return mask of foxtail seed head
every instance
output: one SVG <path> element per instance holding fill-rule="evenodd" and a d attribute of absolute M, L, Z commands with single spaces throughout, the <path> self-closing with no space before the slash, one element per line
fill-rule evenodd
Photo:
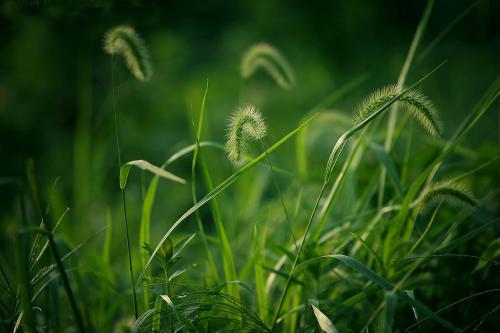
<path fill-rule="evenodd" d="M 243 78 L 249 78 L 257 69 L 262 68 L 270 75 L 279 86 L 285 89 L 289 89 L 293 87 L 295 83 L 295 77 L 292 69 L 285 57 L 274 47 L 266 43 L 257 43 L 249 48 L 244 54 L 241 65 L 241 74 Z"/>
<path fill-rule="evenodd" d="M 476 206 L 477 202 L 474 198 L 469 189 L 468 189 L 463 185 L 459 183 L 451 181 L 442 181 L 431 184 L 424 189 L 416 201 L 417 206 L 424 209 L 433 205 L 441 200 L 444 200 L 459 205 Z"/>
<path fill-rule="evenodd" d="M 151 65 L 149 53 L 143 41 L 132 27 L 124 25 L 120 25 L 111 29 L 105 34 L 104 43 L 104 50 L 111 55 L 121 55 L 124 57 L 126 64 L 130 71 L 138 80 L 143 81 L 149 80 L 153 73 L 152 65 Z"/>
<path fill-rule="evenodd" d="M 441 129 L 441 125 L 437 111 L 430 100 L 419 92 L 415 90 L 410 90 L 400 97 L 396 103 L 404 110 L 409 112 L 430 135 L 435 136 L 439 136 Z M 356 115 L 354 121 L 355 126 L 360 123 L 381 107 L 394 98 L 397 97 L 400 91 L 394 84 L 390 86 L 387 86 L 375 92 L 369 96 L 358 106 Z"/>
<path fill-rule="evenodd" d="M 234 112 L 229 121 L 227 132 L 226 150 L 230 161 L 235 165 L 241 164 L 241 157 L 242 153 L 245 149 L 248 140 L 261 140 L 266 134 L 266 125 L 260 112 L 252 105 L 245 105 Z"/>

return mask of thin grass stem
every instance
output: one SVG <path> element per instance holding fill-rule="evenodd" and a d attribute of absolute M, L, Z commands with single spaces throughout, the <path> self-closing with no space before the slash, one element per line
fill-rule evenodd
<path fill-rule="evenodd" d="M 129 269 L 131 278 L 133 298 L 135 319 L 139 318 L 138 317 L 138 313 L 135 284 L 133 270 L 133 266 L 131 254 L 130 241 L 128 223 L 126 201 L 125 188 L 121 188 L 121 194 L 123 210 L 125 226 L 126 233 L 127 249 L 129 265 Z M 118 167 L 119 174 L 122 163 L 120 145 L 119 140 L 119 127 L 118 116 L 116 108 L 115 86 L 114 81 L 114 57 L 115 56 L 111 55 L 111 75 L 112 97 L 112 102 L 114 117 L 114 126 L 117 151 Z"/>

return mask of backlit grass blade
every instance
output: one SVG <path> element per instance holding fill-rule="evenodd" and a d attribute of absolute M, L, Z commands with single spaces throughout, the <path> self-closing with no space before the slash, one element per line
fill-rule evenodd
<path fill-rule="evenodd" d="M 121 166 L 120 171 L 120 188 L 123 189 L 125 188 L 130 170 L 133 165 L 143 170 L 145 170 L 166 179 L 183 184 L 187 183 L 185 180 L 167 171 L 148 162 L 144 160 L 133 160 L 135 161 L 130 161 Z"/>
<path fill-rule="evenodd" d="M 181 223 L 197 210 L 223 191 L 249 170 L 266 157 L 266 153 L 270 154 L 286 142 L 305 126 L 318 115 L 314 115 L 299 126 L 290 132 L 257 157 L 244 165 L 223 182 L 217 186 L 204 197 L 195 205 L 188 210 L 169 228 L 155 248 L 142 272 L 141 272 L 139 281 L 143 277 L 144 271 L 148 268 L 156 254 L 165 240 L 168 238 L 177 227 Z"/>
<path fill-rule="evenodd" d="M 339 332 L 329 318 L 318 308 L 315 305 L 311 304 L 314 314 L 318 323 L 323 332 L 328 333 L 339 333 Z"/>

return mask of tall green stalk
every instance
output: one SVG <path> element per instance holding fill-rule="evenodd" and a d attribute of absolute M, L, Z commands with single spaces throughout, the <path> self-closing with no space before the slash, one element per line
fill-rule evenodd
<path fill-rule="evenodd" d="M 131 253 L 129 232 L 128 223 L 126 203 L 125 188 L 120 186 L 125 226 L 128 256 L 130 274 L 131 278 L 132 289 L 133 295 L 134 311 L 136 319 L 138 318 L 138 312 L 135 285 L 132 260 Z M 114 118 L 114 125 L 116 144 L 117 152 L 118 170 L 118 174 L 120 174 L 120 170 L 122 163 L 120 146 L 119 139 L 119 128 L 118 115 L 116 109 L 115 89 L 114 82 L 114 57 L 115 56 L 111 55 L 111 77 L 112 95 L 112 99 Z"/>

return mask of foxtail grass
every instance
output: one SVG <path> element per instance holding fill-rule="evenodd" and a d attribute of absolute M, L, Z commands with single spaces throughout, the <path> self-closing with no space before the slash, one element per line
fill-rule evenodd
<path fill-rule="evenodd" d="M 119 55 L 123 56 L 130 71 L 134 77 L 141 81 L 148 80 L 152 74 L 152 69 L 149 54 L 142 40 L 131 26 L 117 26 L 107 32 L 104 38 L 104 51 L 111 55 L 111 76 L 112 102 L 114 118 L 114 127 L 116 144 L 118 168 L 125 226 L 129 267 L 132 288 L 134 309 L 135 317 L 138 318 L 138 313 L 137 300 L 131 252 L 129 231 L 127 214 L 125 188 L 122 179 L 120 176 L 122 165 L 122 159 L 120 145 L 119 125 L 118 114 L 116 108 L 116 103 L 114 75 L 114 56 Z"/>
<path fill-rule="evenodd" d="M 380 104 L 373 100 L 373 103 L 368 103 L 374 107 L 363 113 L 364 118 L 358 118 L 354 126 L 340 137 L 332 150 L 325 169 L 323 184 L 308 220 L 301 242 L 293 263 L 283 292 L 279 300 L 277 309 L 272 324 L 272 329 L 274 329 L 286 296 L 295 270 L 299 262 L 300 257 L 307 241 L 307 237 L 317 210 L 321 199 L 331 178 L 331 175 L 340 156 L 348 140 L 355 134 L 360 131 L 375 119 L 390 106 L 404 96 L 423 81 L 440 68 L 443 64 L 440 65 L 413 84 L 396 95 L 386 99 Z"/>
<path fill-rule="evenodd" d="M 241 65 L 241 74 L 243 78 L 248 78 L 260 68 L 266 71 L 281 88 L 286 89 L 291 89 L 295 83 L 295 79 L 293 71 L 287 60 L 275 47 L 270 45 L 271 44 L 261 42 L 253 45 L 244 53 Z"/>

